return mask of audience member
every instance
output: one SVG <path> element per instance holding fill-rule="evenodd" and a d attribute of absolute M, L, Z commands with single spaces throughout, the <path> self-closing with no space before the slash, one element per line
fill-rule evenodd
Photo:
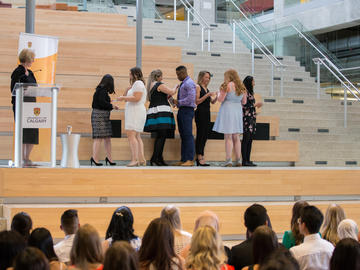
<path fill-rule="evenodd" d="M 171 206 L 164 207 L 162 211 L 161 212 L 161 218 L 163 218 L 168 220 L 172 228 L 174 235 L 174 246 L 176 254 L 179 255 L 183 248 L 190 244 L 191 240 L 191 234 L 187 232 L 182 230 L 181 222 L 180 217 L 180 211 L 177 207 L 170 205 Z"/>
<path fill-rule="evenodd" d="M 243 112 L 242 105 L 246 103 L 246 89 L 239 77 L 237 70 L 231 69 L 224 72 L 224 82 L 221 87 L 219 96 L 218 97 L 218 101 L 222 103 L 220 109 L 213 127 L 213 130 L 219 133 L 223 133 L 225 138 L 226 161 L 224 165 L 226 167 L 232 167 L 232 159 L 233 149 L 235 150 L 236 162 L 235 166 L 241 166 L 241 146 L 239 134 L 243 134 Z"/>
<path fill-rule="evenodd" d="M 267 258 L 273 251 L 277 249 L 279 245 L 277 237 L 274 231 L 266 225 L 263 225 L 258 227 L 255 231 L 253 235 L 253 255 L 254 265 L 248 266 L 243 268 L 243 270 L 258 270 Z"/>
<path fill-rule="evenodd" d="M 358 236 L 359 232 L 358 227 L 355 221 L 351 219 L 343 219 L 339 224 L 337 229 L 339 240 L 346 238 L 351 238 L 357 241 L 358 241 Z"/>
<path fill-rule="evenodd" d="M 49 262 L 50 270 L 58 270 L 65 269 L 66 267 L 64 263 L 59 262 L 59 260 L 55 253 L 54 248 L 53 239 L 50 232 L 45 228 L 37 228 L 32 231 L 32 232 L 29 237 L 28 241 L 28 245 L 34 247 L 35 247 L 42 251 L 47 258 Z"/>
<path fill-rule="evenodd" d="M 260 266 L 260 270 L 300 270 L 299 264 L 296 260 L 291 254 L 289 250 L 285 248 L 280 246 L 280 247 L 271 253 L 267 258 L 264 263 Z"/>
<path fill-rule="evenodd" d="M 14 262 L 15 257 L 25 249 L 26 245 L 26 244 L 22 236 L 18 233 L 14 231 L 1 231 L 0 234 L 0 270 L 5 270 L 8 268 L 12 267 Z"/>
<path fill-rule="evenodd" d="M 18 213 L 13 217 L 11 225 L 11 230 L 14 231 L 18 232 L 19 234 L 23 236 L 24 240 L 27 242 L 30 232 L 32 228 L 32 220 L 28 213 L 23 212 L 19 212 L 21 213 Z"/>
<path fill-rule="evenodd" d="M 70 263 L 70 253 L 73 243 L 75 235 L 75 234 L 80 226 L 79 221 L 78 214 L 77 210 L 71 209 L 69 209 L 64 212 L 61 217 L 61 223 L 60 228 L 65 234 L 65 238 L 54 246 L 54 249 L 56 254 L 59 259 L 60 262 L 66 263 Z"/>
<path fill-rule="evenodd" d="M 310 205 L 305 201 L 300 200 L 296 202 L 293 206 L 292 211 L 291 226 L 291 230 L 287 231 L 285 231 L 282 242 L 285 248 L 289 249 L 294 246 L 301 244 L 303 242 L 304 236 L 299 232 L 299 228 L 298 219 L 299 219 L 301 210 L 306 206 Z"/>
<path fill-rule="evenodd" d="M 142 244 L 139 251 L 140 270 L 179 270 L 183 269 L 183 262 L 181 258 L 175 253 L 174 246 L 174 235 L 171 226 L 167 220 L 162 218 L 156 218 L 150 223 L 145 232 L 143 238 Z"/>
<path fill-rule="evenodd" d="M 127 241 L 117 241 L 108 249 L 105 255 L 104 265 L 103 270 L 113 270 L 117 269 L 126 270 L 138 270 L 139 268 L 138 257 L 136 252 Z"/>
<path fill-rule="evenodd" d="M 186 259 L 186 268 L 192 270 L 219 270 L 234 269 L 232 266 L 226 265 L 226 257 L 222 241 L 220 236 L 214 228 L 210 226 L 203 226 L 196 230 L 192 238 L 191 243 L 190 253 Z"/>
<path fill-rule="evenodd" d="M 50 270 L 49 262 L 48 261 L 44 254 L 37 248 L 33 247 L 27 247 L 16 257 L 14 265 L 14 270 Z"/>
<path fill-rule="evenodd" d="M 152 167 L 154 163 L 157 166 L 168 166 L 164 161 L 163 154 L 164 147 L 166 139 L 169 133 L 173 133 L 175 129 L 175 121 L 172 109 L 169 103 L 168 98 L 176 93 L 176 87 L 172 89 L 168 87 L 162 82 L 163 78 L 162 70 L 157 69 L 152 71 L 148 79 L 147 88 L 147 96 L 150 102 L 144 129 L 145 132 L 155 133 L 156 137 L 154 141 L 154 148 L 150 163 Z"/>
<path fill-rule="evenodd" d="M 231 248 L 231 256 L 229 264 L 234 266 L 236 270 L 241 270 L 245 266 L 252 265 L 254 264 L 253 255 L 253 234 L 257 227 L 262 225 L 266 225 L 267 213 L 266 209 L 262 205 L 254 204 L 247 208 L 244 214 L 244 219 L 245 225 L 249 232 L 250 238 L 239 244 Z"/>
<path fill-rule="evenodd" d="M 266 220 L 266 225 L 270 228 L 272 229 L 272 226 L 270 218 L 268 214 L 267 213 Z M 246 231 L 246 239 L 249 239 L 250 237 L 250 235 L 248 229 Z"/>
<path fill-rule="evenodd" d="M 79 228 L 75 236 L 73 246 L 70 254 L 71 264 L 75 267 L 81 270 L 101 270 L 103 266 L 102 264 L 103 260 L 103 252 L 99 235 L 95 228 L 89 224 L 85 224 Z"/>
<path fill-rule="evenodd" d="M 346 238 L 339 241 L 336 246 L 332 255 L 330 262 L 330 270 L 360 270 L 360 242 L 350 238 Z"/>
<path fill-rule="evenodd" d="M 125 206 L 123 206 L 116 209 L 113 214 L 109 225 L 106 232 L 105 239 L 106 239 L 103 243 L 104 253 L 115 241 L 125 241 L 129 242 L 132 247 L 136 250 L 140 249 L 141 243 L 141 239 L 137 236 L 134 233 L 133 225 L 134 221 L 133 215 L 130 209 Z"/>
<path fill-rule="evenodd" d="M 329 241 L 330 242 L 335 246 L 339 240 L 338 234 L 337 233 L 337 229 L 339 224 L 342 220 L 346 218 L 345 213 L 341 206 L 336 204 L 330 204 L 326 211 L 326 212 L 323 225 L 321 231 L 322 238 Z"/>
<path fill-rule="evenodd" d="M 319 230 L 323 221 L 323 215 L 319 209 L 314 206 L 305 206 L 302 210 L 300 214 L 299 223 L 299 229 L 300 233 L 304 235 L 304 242 L 297 246 L 292 247 L 290 251 L 298 262 L 301 270 L 310 270 L 314 269 L 321 270 L 325 270 L 329 269 L 329 263 L 334 247 L 331 243 L 326 240 L 322 239 L 319 234 Z"/>

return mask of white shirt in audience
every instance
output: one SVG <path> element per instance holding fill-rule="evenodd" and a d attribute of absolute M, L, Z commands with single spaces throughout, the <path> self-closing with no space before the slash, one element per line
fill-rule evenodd
<path fill-rule="evenodd" d="M 185 247 L 191 243 L 191 238 L 193 236 L 189 233 L 185 231 L 181 230 L 176 230 L 176 231 L 174 235 L 174 245 L 175 253 L 178 255 L 180 255 L 180 253 Z"/>
<path fill-rule="evenodd" d="M 57 256 L 60 262 L 66 263 L 70 262 L 70 252 L 73 245 L 75 234 L 73 234 L 65 236 L 64 240 L 61 241 L 54 246 L 54 249 Z"/>
<path fill-rule="evenodd" d="M 334 246 L 329 242 L 321 238 L 319 234 L 311 234 L 304 237 L 304 242 L 297 246 L 291 247 L 290 251 L 294 257 L 298 262 L 300 266 L 300 270 L 329 270 L 329 264 L 334 248 Z"/>

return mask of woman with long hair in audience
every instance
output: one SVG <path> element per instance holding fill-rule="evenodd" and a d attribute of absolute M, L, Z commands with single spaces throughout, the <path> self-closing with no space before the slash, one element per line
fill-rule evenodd
<path fill-rule="evenodd" d="M 211 75 L 209 71 L 200 71 L 198 75 L 198 79 L 196 87 L 196 103 L 197 107 L 195 112 L 196 134 L 195 146 L 196 154 L 197 155 L 196 160 L 197 166 L 210 166 L 206 162 L 204 156 L 204 150 L 208 136 L 210 121 L 211 121 L 210 112 L 210 103 L 214 104 L 217 100 L 216 92 L 210 92 L 208 88 L 209 82 L 210 84 Z"/>
<path fill-rule="evenodd" d="M 126 270 L 138 270 L 139 268 L 138 257 L 136 252 L 128 242 L 124 241 L 118 241 L 111 246 L 106 252 L 105 257 L 103 270 L 113 270 L 117 269 Z"/>
<path fill-rule="evenodd" d="M 303 242 L 304 236 L 300 233 L 299 228 L 298 219 L 300 218 L 300 214 L 302 210 L 304 207 L 310 205 L 305 201 L 299 200 L 293 205 L 292 212 L 292 216 L 290 226 L 291 224 L 291 230 L 287 231 L 285 231 L 283 238 L 282 243 L 285 248 L 289 249 L 294 246 L 301 244 Z"/>
<path fill-rule="evenodd" d="M 174 246 L 174 235 L 171 226 L 167 220 L 162 218 L 156 218 L 149 224 L 143 236 L 142 243 L 141 247 L 139 251 L 140 270 L 183 270 L 183 260 L 175 253 Z"/>
<path fill-rule="evenodd" d="M 176 87 L 172 89 L 168 87 L 162 82 L 163 78 L 163 74 L 160 69 L 156 69 L 151 72 L 148 79 L 147 88 L 147 97 L 150 102 L 149 107 L 147 112 L 147 116 L 144 129 L 145 132 L 154 132 L 156 136 L 154 143 L 154 148 L 152 156 L 150 160 L 150 165 L 163 166 L 168 166 L 164 161 L 163 154 L 164 147 L 167 135 L 175 130 L 175 121 L 171 106 L 169 105 L 168 97 L 174 95 L 176 92 Z"/>
<path fill-rule="evenodd" d="M 75 236 L 72 248 L 70 254 L 71 263 L 73 267 L 77 268 L 81 270 L 101 270 L 103 267 L 103 252 L 100 238 L 98 233 L 94 227 L 89 224 L 85 224 L 79 228 Z"/>
<path fill-rule="evenodd" d="M 255 101 L 254 92 L 255 81 L 252 76 L 248 76 L 242 81 L 247 90 L 246 94 L 246 102 L 243 106 L 243 125 L 244 129 L 242 142 L 241 146 L 242 154 L 242 166 L 257 166 L 250 159 L 251 151 L 252 147 L 252 143 L 256 130 L 256 108 L 260 108 L 263 103 Z"/>
<path fill-rule="evenodd" d="M 26 245 L 24 238 L 18 233 L 14 231 L 6 231 L 6 230 L 0 232 L 0 270 L 5 270 L 13 266 L 14 260 L 18 254 L 19 254 L 25 249 Z"/>
<path fill-rule="evenodd" d="M 136 250 L 140 249 L 141 244 L 141 240 L 138 236 L 134 234 L 134 230 L 133 226 L 134 220 L 133 215 L 130 209 L 125 206 L 121 206 L 115 210 L 113 214 L 110 222 L 106 232 L 105 239 L 106 239 L 103 243 L 104 252 L 117 241 L 125 241 L 129 243 Z"/>
<path fill-rule="evenodd" d="M 326 211 L 323 226 L 322 224 L 321 234 L 323 238 L 324 239 L 330 242 L 335 246 L 339 240 L 339 237 L 337 233 L 337 229 L 340 222 L 346 218 L 345 213 L 343 209 L 340 205 L 334 204 L 330 204 Z"/>
<path fill-rule="evenodd" d="M 120 96 L 117 100 L 126 102 L 125 109 L 125 129 L 128 139 L 131 151 L 131 162 L 126 166 L 130 167 L 139 166 L 146 166 L 146 161 L 144 155 L 144 149 L 143 142 L 140 135 L 142 131 L 143 132 L 146 119 L 146 110 L 145 105 L 147 93 L 146 94 L 145 82 L 142 71 L 139 67 L 132 67 L 129 73 L 130 83 L 130 87 L 124 92 L 123 96 Z"/>
<path fill-rule="evenodd" d="M 274 251 L 265 259 L 264 263 L 261 264 L 260 269 L 261 270 L 300 270 L 300 267 L 297 261 L 292 255 L 289 250 L 281 246 L 279 246 L 279 248 Z"/>
<path fill-rule="evenodd" d="M 35 247 L 41 250 L 47 258 L 49 262 L 50 270 L 59 270 L 66 269 L 66 265 L 65 264 L 60 262 L 56 254 L 55 255 L 53 239 L 50 232 L 45 228 L 35 228 L 30 235 L 28 242 L 29 247 L 30 246 Z"/>
<path fill-rule="evenodd" d="M 252 243 L 254 265 L 244 267 L 242 270 L 258 270 L 268 257 L 273 252 L 279 247 L 278 239 L 274 231 L 266 225 L 262 225 L 257 228 L 256 229 L 253 235 L 253 245 Z"/>
<path fill-rule="evenodd" d="M 227 260 L 221 238 L 217 231 L 213 227 L 209 226 L 204 226 L 197 229 L 193 236 L 191 241 L 191 245 L 189 254 L 186 259 L 186 268 L 190 270 L 200 270 L 204 269 L 209 270 L 227 270 L 234 269 L 234 267 L 226 264 L 226 260 Z"/>
<path fill-rule="evenodd" d="M 343 219 L 339 224 L 337 230 L 339 240 L 341 240 L 345 238 L 351 238 L 357 241 L 358 241 L 358 237 L 359 231 L 358 227 L 355 221 L 351 219 Z"/>
<path fill-rule="evenodd" d="M 188 245 L 191 241 L 191 234 L 187 232 L 182 230 L 181 222 L 180 217 L 180 209 L 172 205 L 168 206 L 164 207 L 161 212 L 161 218 L 167 219 L 169 222 L 172 228 L 174 235 L 174 246 L 176 254 L 179 255 L 182 249 Z"/>
<path fill-rule="evenodd" d="M 93 96 L 91 120 L 92 128 L 93 148 L 93 152 L 92 156 L 90 160 L 91 166 L 93 163 L 97 166 L 102 166 L 103 164 L 99 162 L 99 149 L 102 141 L 104 141 L 105 149 L 107 155 L 105 159 L 106 164 L 110 163 L 111 167 L 117 164 L 112 161 L 111 150 L 111 142 L 112 128 L 110 120 L 110 112 L 114 109 L 118 109 L 118 107 L 112 104 L 109 94 L 114 94 L 114 80 L 112 76 L 107 73 L 102 79 L 96 88 L 95 92 Z"/>
<path fill-rule="evenodd" d="M 26 247 L 16 258 L 14 264 L 14 270 L 50 270 L 50 268 L 48 260 L 44 254 L 44 253 L 39 250 L 38 248 L 32 247 Z"/>
<path fill-rule="evenodd" d="M 348 238 L 344 238 L 338 242 L 333 252 L 332 256 L 330 260 L 330 266 L 329 270 L 360 270 L 360 243 L 354 239 Z"/>
<path fill-rule="evenodd" d="M 32 220 L 29 214 L 28 214 L 24 212 L 20 212 L 15 215 L 14 216 L 11 223 L 11 230 L 18 232 L 24 239 L 26 243 L 29 237 L 30 233 L 30 232 L 32 229 Z"/>
<path fill-rule="evenodd" d="M 221 86 L 218 98 L 218 101 L 222 103 L 214 125 L 213 130 L 219 133 L 223 133 L 225 138 L 226 161 L 224 165 L 226 167 L 232 167 L 232 153 L 234 148 L 236 159 L 235 167 L 241 166 L 241 145 L 239 135 L 243 133 L 243 115 L 242 106 L 246 101 L 246 89 L 239 76 L 236 70 L 231 69 L 224 72 L 224 82 Z"/>

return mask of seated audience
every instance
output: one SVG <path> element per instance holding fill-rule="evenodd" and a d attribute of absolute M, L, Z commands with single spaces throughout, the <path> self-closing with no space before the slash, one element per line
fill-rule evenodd
<path fill-rule="evenodd" d="M 282 243 L 285 248 L 289 249 L 294 246 L 301 244 L 303 242 L 304 236 L 299 232 L 299 228 L 298 219 L 299 219 L 301 210 L 306 206 L 310 205 L 305 201 L 300 200 L 295 203 L 292 209 L 291 228 L 291 230 L 287 231 L 285 231 L 283 238 Z"/>
<path fill-rule="evenodd" d="M 175 253 L 174 246 L 174 235 L 171 226 L 167 220 L 162 218 L 156 218 L 150 223 L 145 232 L 143 236 L 142 244 L 139 251 L 140 270 L 183 270 L 183 260 Z"/>
<path fill-rule="evenodd" d="M 100 238 L 98 233 L 94 227 L 88 224 L 85 224 L 79 228 L 75 236 L 73 246 L 70 253 L 71 264 L 75 267 L 81 270 L 101 270 L 103 267 L 102 263 L 103 261 L 103 252 Z"/>
<path fill-rule="evenodd" d="M 127 241 L 117 241 L 108 249 L 105 255 L 104 266 L 103 270 L 113 270 L 117 269 L 126 270 L 138 270 L 139 268 L 138 257 L 136 252 Z"/>
<path fill-rule="evenodd" d="M 133 223 L 134 222 L 133 215 L 130 209 L 125 206 L 117 208 L 114 212 L 109 225 L 106 232 L 105 240 L 103 244 L 104 253 L 115 241 L 125 241 L 129 242 L 132 247 L 136 250 L 140 249 L 141 244 L 141 240 L 138 236 L 134 234 Z"/>
<path fill-rule="evenodd" d="M 225 252 L 220 235 L 217 232 L 213 227 L 209 226 L 203 226 L 196 230 L 192 238 L 191 243 L 190 253 L 186 259 L 186 268 L 190 270 L 227 270 L 234 269 L 232 266 L 226 265 L 226 257 Z"/>
<path fill-rule="evenodd" d="M 323 225 L 321 230 L 321 234 L 323 238 L 323 239 L 327 240 L 333 244 L 335 246 L 339 240 L 338 234 L 337 233 L 337 229 L 339 224 L 342 220 L 346 218 L 345 215 L 344 211 L 340 205 L 335 204 L 331 204 L 327 209 L 325 216 Z"/>
<path fill-rule="evenodd" d="M 348 238 L 340 240 L 336 246 L 330 261 L 330 270 L 360 270 L 360 243 L 354 239 Z"/>
<path fill-rule="evenodd" d="M 278 248 L 279 244 L 278 243 L 278 239 L 275 233 L 272 229 L 265 225 L 263 225 L 258 227 L 255 231 L 253 235 L 253 255 L 254 265 L 248 266 L 243 268 L 243 270 L 258 270 L 260 267 L 271 253 Z"/>
<path fill-rule="evenodd" d="M 241 270 L 245 266 L 252 265 L 254 264 L 253 257 L 253 234 L 257 227 L 262 225 L 266 225 L 267 213 L 266 209 L 262 205 L 254 204 L 247 208 L 244 214 L 244 219 L 246 228 L 248 229 L 250 238 L 235 246 L 231 250 L 231 256 L 229 264 L 234 266 L 236 270 Z"/>
<path fill-rule="evenodd" d="M 18 213 L 13 217 L 11 225 L 11 230 L 14 231 L 18 232 L 21 236 L 22 235 L 26 242 L 30 234 L 30 232 L 32 228 L 32 220 L 30 216 L 26 213 L 25 212 L 21 212 L 19 213 Z"/>
<path fill-rule="evenodd" d="M 323 221 L 323 215 L 319 209 L 314 206 L 305 206 L 301 212 L 299 220 L 299 229 L 300 233 L 304 235 L 304 242 L 297 246 L 291 248 L 290 251 L 295 258 L 298 262 L 301 270 L 311 270 L 315 269 L 320 270 L 325 270 L 329 269 L 329 263 L 334 247 L 331 243 L 326 240 L 322 239 L 319 234 L 319 230 Z"/>
<path fill-rule="evenodd" d="M 60 262 L 66 263 L 70 263 L 70 253 L 73 243 L 75 235 L 75 234 L 80 226 L 78 217 L 78 213 L 77 210 L 71 209 L 69 209 L 64 212 L 61 217 L 61 224 L 60 228 L 65 234 L 65 238 L 54 246 L 54 249 L 56 254 L 59 259 Z"/>
<path fill-rule="evenodd" d="M 355 221 L 351 219 L 343 219 L 339 224 L 337 230 L 339 239 L 350 238 L 354 239 L 354 240 L 358 241 L 358 236 L 359 232 L 358 227 Z"/>
<path fill-rule="evenodd" d="M 5 270 L 13 266 L 14 260 L 17 255 L 25 249 L 26 245 L 24 238 L 18 233 L 14 231 L 1 231 L 0 234 L 0 270 Z"/>
<path fill-rule="evenodd" d="M 42 251 L 47 258 L 49 262 L 50 270 L 58 270 L 65 269 L 66 267 L 64 263 L 61 263 L 56 255 L 54 250 L 53 239 L 49 231 L 45 228 L 37 228 L 32 231 L 32 232 L 29 237 L 28 241 L 28 245 L 34 247 L 35 247 Z"/>
<path fill-rule="evenodd" d="M 189 244 L 190 244 L 191 240 L 191 234 L 187 232 L 182 230 L 181 222 L 180 217 L 180 212 L 178 208 L 170 205 L 170 206 L 165 207 L 161 212 L 161 218 L 164 218 L 168 220 L 171 226 L 174 233 L 174 238 L 175 246 L 174 246 L 176 254 L 180 254 L 181 250 Z"/>
<path fill-rule="evenodd" d="M 285 248 L 280 246 L 280 247 L 271 253 L 260 267 L 260 270 L 299 270 L 300 268 L 298 263 L 294 257 L 291 254 L 289 250 Z"/>
<path fill-rule="evenodd" d="M 34 247 L 28 247 L 24 250 L 16 257 L 14 265 L 14 270 L 49 270 L 49 263 L 47 259 L 43 253 L 38 249 Z"/>

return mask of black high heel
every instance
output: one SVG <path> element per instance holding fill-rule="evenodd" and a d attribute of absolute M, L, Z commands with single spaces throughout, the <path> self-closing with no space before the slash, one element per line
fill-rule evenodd
<path fill-rule="evenodd" d="M 152 160 L 150 160 L 150 161 L 150 165 L 153 166 L 165 166 L 163 165 L 158 161 Z"/>
<path fill-rule="evenodd" d="M 199 159 L 196 159 L 196 165 L 199 166 L 209 166 L 211 165 L 207 163 L 201 164 L 203 163 L 200 163 Z"/>
<path fill-rule="evenodd" d="M 162 165 L 160 166 L 168 166 L 167 162 L 166 164 L 165 162 L 162 158 L 160 161 L 159 159 L 159 163 Z"/>
<path fill-rule="evenodd" d="M 94 162 L 95 166 L 103 166 L 103 164 L 101 163 L 97 163 L 93 158 L 92 156 L 90 160 L 91 165 L 91 167 Z"/>
<path fill-rule="evenodd" d="M 107 166 L 109 162 L 110 167 L 111 166 L 115 166 L 117 164 L 115 162 L 111 162 L 108 158 L 107 156 L 105 160 Z"/>

